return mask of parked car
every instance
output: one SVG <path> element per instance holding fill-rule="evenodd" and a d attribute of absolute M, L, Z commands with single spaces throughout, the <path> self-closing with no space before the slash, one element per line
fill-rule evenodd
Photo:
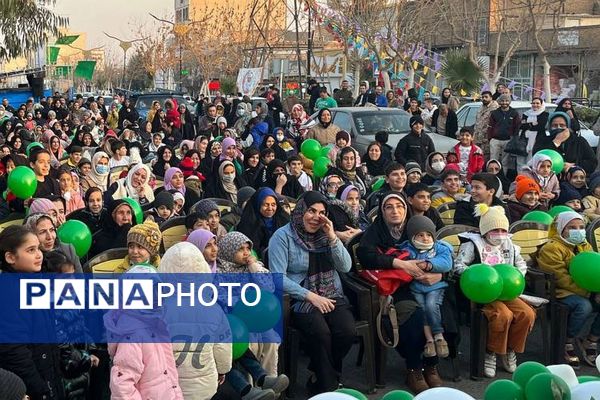
<path fill-rule="evenodd" d="M 463 105 L 457 112 L 458 125 L 459 129 L 464 126 L 472 126 L 475 124 L 476 114 L 481 106 L 481 102 L 471 102 Z M 599 138 L 583 121 L 579 120 L 581 128 L 580 132 L 581 136 L 585 138 L 593 149 L 598 148 Z M 530 102 L 526 101 L 511 101 L 511 107 L 517 110 L 521 115 L 531 108 Z M 547 112 L 551 113 L 555 111 L 557 106 L 556 104 L 546 104 L 545 107 Z"/>
<path fill-rule="evenodd" d="M 380 131 L 387 131 L 389 134 L 389 139 L 387 144 L 395 149 L 399 141 L 410 132 L 409 122 L 410 118 L 410 114 L 401 109 L 395 108 L 360 107 L 340 107 L 329 109 L 332 113 L 332 122 L 342 129 L 350 133 L 352 140 L 352 145 L 361 155 L 365 153 L 369 144 L 375 140 L 375 134 Z M 457 140 L 435 133 L 425 130 L 426 134 L 430 136 L 435 144 L 436 150 L 445 154 L 454 146 L 459 142 Z M 317 112 L 310 117 L 310 122 L 304 126 L 312 126 L 317 122 Z"/>
<path fill-rule="evenodd" d="M 195 116 L 195 111 L 194 107 L 189 104 L 181 94 L 157 93 L 148 93 L 146 94 L 135 95 L 131 97 L 132 103 L 137 110 L 139 114 L 139 122 L 145 121 L 149 110 L 151 106 L 154 101 L 159 101 L 163 110 L 166 99 L 175 99 L 179 105 L 181 104 L 185 104 L 187 109 Z"/>

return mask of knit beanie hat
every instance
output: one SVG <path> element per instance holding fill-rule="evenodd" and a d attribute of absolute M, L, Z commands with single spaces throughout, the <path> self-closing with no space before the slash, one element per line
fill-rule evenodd
<path fill-rule="evenodd" d="M 419 215 L 415 215 L 410 218 L 406 227 L 408 239 L 412 242 L 414 236 L 422 232 L 427 232 L 431 234 L 435 239 L 436 227 L 429 217 Z"/>
<path fill-rule="evenodd" d="M 424 125 L 424 122 L 421 116 L 419 115 L 415 115 L 410 118 L 409 123 L 409 124 L 411 128 L 417 123 L 421 123 L 419 124 Z"/>
<path fill-rule="evenodd" d="M 29 213 L 31 214 L 38 213 L 47 213 L 51 211 L 56 209 L 56 207 L 52 201 L 46 198 L 36 198 L 30 205 L 29 209 Z"/>
<path fill-rule="evenodd" d="M 549 130 L 551 126 L 553 120 L 557 117 L 561 117 L 566 121 L 567 127 L 571 128 L 571 120 L 570 116 L 566 113 L 561 111 L 556 111 L 552 113 L 551 113 L 548 119 L 547 126 L 546 128 Z"/>
<path fill-rule="evenodd" d="M 14 373 L 4 369 L 0 369 L 0 398 L 4 400 L 21 400 L 25 397 L 26 393 L 26 387 L 22 379 Z"/>
<path fill-rule="evenodd" d="M 129 231 L 127 237 L 127 243 L 134 243 L 139 245 L 147 250 L 152 255 L 158 254 L 162 237 L 158 224 L 150 220 L 146 220 L 144 223 L 133 226 Z"/>
<path fill-rule="evenodd" d="M 540 188 L 538 184 L 532 179 L 528 177 L 519 174 L 516 178 L 516 196 L 517 200 L 520 200 L 524 194 L 528 192 L 533 191 L 540 193 Z"/>
<path fill-rule="evenodd" d="M 415 162 L 408 162 L 405 167 L 406 171 L 406 175 L 410 175 L 411 173 L 418 172 L 420 176 L 421 174 L 422 176 L 422 172 L 419 164 Z"/>
<path fill-rule="evenodd" d="M 173 210 L 174 200 L 174 198 L 172 194 L 167 191 L 162 190 L 164 191 L 159 192 L 155 197 L 154 204 L 154 208 L 157 208 L 161 206 L 166 206 L 169 210 Z"/>
<path fill-rule="evenodd" d="M 498 97 L 498 102 L 503 101 L 512 101 L 512 99 L 510 95 L 506 94 L 503 94 Z"/>
<path fill-rule="evenodd" d="M 349 133 L 343 130 L 341 130 L 337 132 L 336 137 L 336 142 L 340 139 L 344 139 L 348 144 L 350 141 L 350 137 Z"/>
<path fill-rule="evenodd" d="M 559 197 L 555 200 L 555 205 L 562 205 L 566 204 L 566 202 L 577 199 L 580 200 L 582 199 L 581 193 L 572 185 L 566 182 L 561 182 L 560 187 L 560 193 Z"/>
<path fill-rule="evenodd" d="M 487 204 L 482 203 L 475 205 L 475 215 L 480 217 L 479 229 L 482 236 L 495 229 L 502 229 L 508 231 L 509 227 L 509 221 L 505 214 L 504 208 L 500 206 L 495 206 L 489 207 Z"/>
<path fill-rule="evenodd" d="M 229 232 L 220 239 L 217 244 L 218 248 L 218 258 L 228 262 L 233 262 L 235 254 L 242 246 L 243 244 L 248 243 L 251 250 L 253 246 L 252 241 L 245 235 L 242 232 L 233 231 Z"/>
<path fill-rule="evenodd" d="M 207 218 L 208 214 L 212 211 L 215 210 L 219 211 L 219 207 L 218 206 L 213 200 L 207 199 L 203 199 L 196 203 L 194 207 L 193 206 L 193 211 L 195 211 L 199 213 L 204 217 L 202 218 Z"/>
<path fill-rule="evenodd" d="M 575 219 L 578 219 L 583 220 L 583 216 L 580 214 L 574 211 L 567 211 L 561 213 L 557 215 L 555 220 L 558 234 L 562 236 L 562 233 L 564 229 L 568 223 Z"/>
<path fill-rule="evenodd" d="M 185 199 L 184 195 L 180 192 L 175 190 L 172 194 L 174 202 L 178 201 L 182 201 L 182 205 L 186 204 L 185 203 Z"/>

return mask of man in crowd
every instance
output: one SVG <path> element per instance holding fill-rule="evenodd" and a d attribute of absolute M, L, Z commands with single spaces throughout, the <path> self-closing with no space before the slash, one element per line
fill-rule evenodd
<path fill-rule="evenodd" d="M 505 211 L 505 215 L 510 215 L 505 203 L 502 202 L 496 195 L 500 186 L 500 181 L 496 176 L 490 173 L 479 173 L 474 175 L 472 179 L 470 195 L 463 199 L 457 202 L 454 220 L 454 224 L 461 224 L 475 227 L 479 227 L 480 216 L 476 212 L 476 204 L 485 204 L 490 207 L 493 206 L 499 206 L 503 207 Z"/>
<path fill-rule="evenodd" d="M 375 91 L 376 98 L 375 99 L 375 104 L 379 107 L 387 107 L 388 103 L 385 95 L 381 86 L 376 86 Z"/>
<path fill-rule="evenodd" d="M 338 107 L 349 107 L 353 105 L 353 98 L 352 93 L 349 89 L 349 84 L 347 80 L 343 80 L 341 83 L 341 88 L 334 94 L 334 98 L 337 103 Z"/>
<path fill-rule="evenodd" d="M 428 135 L 423 132 L 424 123 L 422 118 L 418 115 L 411 117 L 409 123 L 411 130 L 409 134 L 408 134 L 399 141 L 394 154 L 396 161 L 404 165 L 409 161 L 413 161 L 418 163 L 423 171 L 425 168 L 425 162 L 429 154 L 435 151 L 435 146 L 432 139 Z"/>
<path fill-rule="evenodd" d="M 326 87 L 321 87 L 320 90 L 320 96 L 317 100 L 315 104 L 314 110 L 315 112 L 321 110 L 319 109 L 328 108 L 333 108 L 338 106 L 336 100 L 329 96 L 329 95 Z"/>
<path fill-rule="evenodd" d="M 482 105 L 476 115 L 474 130 L 474 141 L 484 152 L 485 159 L 490 159 L 490 147 L 487 135 L 491 113 L 499 107 L 497 102 L 494 100 L 490 91 L 483 91 L 481 95 Z"/>
<path fill-rule="evenodd" d="M 510 107 L 511 99 L 509 95 L 503 94 L 498 99 L 499 108 L 493 111 L 490 116 L 489 126 L 487 136 L 490 142 L 490 159 L 494 159 L 499 160 L 506 169 L 513 164 L 511 154 L 506 153 L 504 150 L 511 137 L 519 134 L 521 119 L 519 114 L 514 108 Z"/>

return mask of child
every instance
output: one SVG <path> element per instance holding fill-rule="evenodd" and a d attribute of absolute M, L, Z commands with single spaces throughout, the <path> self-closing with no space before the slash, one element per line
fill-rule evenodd
<path fill-rule="evenodd" d="M 110 169 L 121 166 L 129 166 L 130 160 L 127 154 L 127 148 L 125 142 L 118 140 L 116 140 L 111 143 L 112 156 L 109 161 L 109 167 Z"/>
<path fill-rule="evenodd" d="M 182 216 L 186 214 L 183 210 L 185 203 L 185 199 L 184 195 L 180 192 L 174 189 L 169 190 L 169 191 L 172 195 L 174 200 L 173 217 L 178 216 Z"/>
<path fill-rule="evenodd" d="M 302 161 L 299 156 L 295 155 L 294 156 L 290 156 L 287 160 L 289 174 L 295 176 L 302 187 L 305 191 L 309 191 L 313 190 L 313 183 L 310 177 L 302 169 L 303 165 Z"/>
<path fill-rule="evenodd" d="M 153 216 L 155 222 L 160 225 L 161 224 L 173 216 L 174 206 L 174 199 L 172 194 L 167 191 L 163 190 L 156 195 L 152 205 L 153 206 L 148 213 L 148 214 Z"/>
<path fill-rule="evenodd" d="M 485 204 L 477 204 L 476 213 L 480 218 L 480 233 L 464 233 L 459 235 L 461 243 L 455 262 L 453 273 L 459 275 L 473 264 L 484 263 L 489 265 L 504 264 L 514 265 L 524 276 L 527 271 L 527 266 L 520 254 L 520 248 L 512 243 L 508 234 L 509 222 L 501 206 L 489 207 Z M 493 378 L 496 374 L 496 355 L 500 354 L 503 367 L 507 372 L 511 373 L 515 371 L 517 363 L 516 354 L 524 351 L 527 337 L 533 326 L 535 319 L 535 310 L 521 299 L 517 298 L 510 301 L 495 301 L 484 306 L 483 311 L 488 321 L 488 334 L 487 351 L 485 356 L 484 373 L 486 377 Z"/>
<path fill-rule="evenodd" d="M 84 208 L 85 204 L 81 196 L 79 189 L 79 184 L 75 185 L 74 181 L 76 176 L 76 174 L 69 170 L 65 169 L 61 169 L 58 175 L 59 184 L 62 196 L 65 200 L 65 212 L 67 215 L 77 210 Z"/>
<path fill-rule="evenodd" d="M 157 268 L 160 262 L 159 250 L 162 239 L 162 235 L 157 224 L 149 218 L 142 223 L 131 227 L 127 234 L 127 243 L 128 255 L 124 258 L 122 263 L 115 268 L 114 273 L 122 273 L 127 271 L 133 266 L 144 263 Z"/>
<path fill-rule="evenodd" d="M 132 310 L 112 310 L 104 315 L 104 323 L 107 330 L 107 337 L 118 337 L 119 341 L 108 343 L 108 349 L 112 362 L 110 382 L 111 399 L 150 399 L 183 400 L 183 395 L 178 382 L 178 375 L 171 342 L 157 339 L 163 336 L 168 338 L 169 334 L 163 321 L 161 309 L 155 305 L 153 309 L 140 311 Z M 155 267 L 147 265 L 135 265 L 126 274 L 142 273 L 146 275 L 157 274 Z M 156 336 L 157 340 L 149 343 L 137 343 L 136 338 L 140 336 L 150 339 L 151 335 Z"/>
<path fill-rule="evenodd" d="M 525 214 L 535 210 L 546 211 L 547 209 L 544 205 L 540 203 L 540 186 L 532 179 L 523 175 L 518 175 L 516 178 L 516 188 L 515 193 L 510 196 L 507 202 L 507 206 L 510 214 L 510 220 L 515 221 L 521 220 Z"/>
<path fill-rule="evenodd" d="M 554 204 L 557 205 L 565 205 L 571 208 L 575 211 L 579 213 L 583 212 L 582 202 L 582 198 L 580 193 L 577 189 L 567 182 L 561 182 L 560 186 L 561 188 L 560 195 L 556 200 Z"/>
<path fill-rule="evenodd" d="M 434 273 L 445 273 L 450 271 L 452 267 L 452 259 L 453 251 L 451 246 L 445 242 L 435 240 L 436 227 L 430 219 L 424 216 L 416 215 L 409 219 L 406 229 L 408 240 L 401 244 L 400 249 L 409 252 L 408 260 L 424 260 L 418 266 L 424 271 Z M 448 345 L 444 338 L 440 307 L 442 306 L 445 289 L 448 285 L 444 280 L 431 285 L 414 280 L 410 286 L 411 291 L 417 302 L 425 311 L 426 321 L 424 327 L 426 342 L 423 355 L 427 357 L 437 356 L 445 358 L 449 355 Z"/>
<path fill-rule="evenodd" d="M 574 367 L 579 367 L 579 359 L 575 353 L 574 342 L 576 341 L 584 357 L 584 361 L 593 367 L 597 354 L 597 342 L 600 337 L 600 313 L 596 315 L 587 339 L 577 339 L 591 314 L 600 310 L 596 294 L 591 300 L 590 293 L 576 284 L 571 277 L 569 270 L 571 260 L 577 253 L 594 251 L 586 239 L 585 223 L 581 215 L 575 212 L 564 212 L 557 215 L 549 231 L 549 241 L 541 247 L 537 260 L 539 268 L 554 275 L 556 284 L 556 296 L 559 302 L 569 307 L 569 315 L 567 325 L 567 341 L 565 347 L 565 359 L 568 364 Z"/>
<path fill-rule="evenodd" d="M 216 235 L 218 240 L 224 236 L 227 232 L 225 228 L 220 223 L 220 219 L 221 217 L 219 208 L 217 204 L 213 201 L 209 199 L 204 199 L 200 201 L 193 207 L 193 211 L 199 212 L 201 217 L 207 220 L 209 225 L 209 229 L 212 233 Z"/>
<path fill-rule="evenodd" d="M 406 178 L 407 184 L 419 183 L 421 181 L 422 173 L 421 169 L 419 164 L 415 162 L 408 162 L 406 165 Z"/>
<path fill-rule="evenodd" d="M 82 158 L 82 148 L 81 146 L 73 145 L 75 146 L 71 146 L 69 157 L 67 160 L 66 164 L 68 168 L 72 171 L 77 169 L 78 165 Z"/>
<path fill-rule="evenodd" d="M 459 143 L 454 146 L 454 151 L 457 157 L 457 162 L 459 166 L 461 176 L 466 177 L 467 182 L 471 182 L 471 178 L 474 174 L 482 171 L 484 166 L 484 155 L 482 149 L 473 143 L 473 130 L 469 127 L 462 127 L 459 132 Z"/>
<path fill-rule="evenodd" d="M 209 223 L 208 225 L 208 220 L 205 215 L 201 213 L 196 211 L 197 212 L 193 212 L 186 216 L 185 223 L 188 234 L 190 234 L 194 231 L 198 229 L 210 230 Z"/>
<path fill-rule="evenodd" d="M 260 280 L 259 284 L 264 291 L 274 286 L 268 270 L 252 254 L 252 241 L 242 233 L 233 231 L 228 233 L 217 242 L 218 246 L 217 273 L 252 273 L 255 280 Z M 244 370 L 251 374 L 254 381 L 262 390 L 272 389 L 277 394 L 283 392 L 289 384 L 288 378 L 282 374 L 277 376 L 278 344 L 272 343 L 252 343 L 253 351 L 247 351 L 242 357 L 237 360 Z M 238 376 L 243 373 L 236 366 L 228 375 L 229 381 L 245 399 L 246 393 L 250 395 L 254 389 L 246 385 L 242 386 Z M 258 278 L 257 274 L 264 274 Z"/>
<path fill-rule="evenodd" d="M 351 138 L 349 133 L 341 129 L 336 135 L 336 142 L 329 152 L 328 156 L 332 163 L 335 164 L 337 155 L 339 151 L 346 147 L 351 146 Z M 356 165 L 358 168 L 361 164 L 361 160 L 356 151 Z"/>
<path fill-rule="evenodd" d="M 584 213 L 592 222 L 600 217 L 600 173 L 596 172 L 591 175 L 590 180 L 589 188 L 590 194 L 583 199 L 582 204 L 584 208 Z"/>
<path fill-rule="evenodd" d="M 578 166 L 574 166 L 569 169 L 565 175 L 565 180 L 560 184 L 567 184 L 573 187 L 580 193 L 580 197 L 583 198 L 589 194 L 589 191 L 586 182 L 586 173 L 584 169 Z"/>
<path fill-rule="evenodd" d="M 550 157 L 544 154 L 536 153 L 532 158 L 527 166 L 526 166 L 521 170 L 520 175 L 526 176 L 534 180 L 540 186 L 540 202 L 544 207 L 549 208 L 549 203 L 558 198 L 560 194 L 560 186 L 558 178 L 552 171 L 552 161 Z M 514 186 L 511 184 L 511 195 L 514 191 Z"/>

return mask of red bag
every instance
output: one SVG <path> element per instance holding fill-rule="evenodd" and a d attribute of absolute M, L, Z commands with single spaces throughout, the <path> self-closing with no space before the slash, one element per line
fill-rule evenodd
<path fill-rule="evenodd" d="M 385 296 L 391 295 L 400 287 L 410 283 L 413 279 L 413 277 L 404 271 L 397 269 L 383 269 L 381 270 L 363 270 L 358 273 L 360 277 L 377 286 L 378 291 L 380 295 Z M 402 251 L 392 248 L 384 252 L 380 250 L 384 255 L 391 255 L 401 260 L 407 259 L 409 255 L 408 251 Z"/>

